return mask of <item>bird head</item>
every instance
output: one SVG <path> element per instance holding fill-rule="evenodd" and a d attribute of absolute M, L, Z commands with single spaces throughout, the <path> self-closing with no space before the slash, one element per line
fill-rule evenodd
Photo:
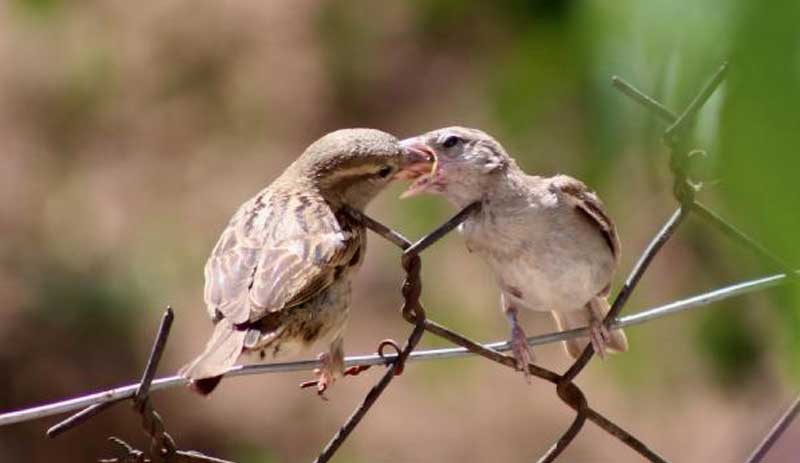
<path fill-rule="evenodd" d="M 503 171 L 514 162 L 495 139 L 484 132 L 476 129 L 460 127 L 449 127 L 432 131 L 422 135 L 401 141 L 400 145 L 409 153 L 413 153 L 417 159 L 427 157 L 433 160 L 427 166 L 427 172 L 423 172 L 419 162 L 412 164 L 413 170 L 399 174 L 406 178 L 417 179 L 402 196 L 404 198 L 424 193 L 442 194 L 458 206 L 463 207 L 482 198 L 490 187 L 495 174 Z"/>
<path fill-rule="evenodd" d="M 409 150 L 401 146 L 395 137 L 387 133 L 373 129 L 355 128 L 338 130 L 327 134 L 310 145 L 292 167 L 297 176 L 310 182 L 328 201 L 344 204 L 359 209 L 363 208 L 395 178 L 405 178 L 396 174 L 413 168 L 417 164 L 430 164 L 429 155 L 422 152 Z"/>

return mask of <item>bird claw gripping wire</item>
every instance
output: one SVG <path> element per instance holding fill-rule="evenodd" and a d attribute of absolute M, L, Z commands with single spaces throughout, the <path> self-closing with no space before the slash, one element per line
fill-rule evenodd
<path fill-rule="evenodd" d="M 654 99 L 642 93 L 620 78 L 612 79 L 615 87 L 652 111 L 671 125 L 664 136 L 665 143 L 672 151 L 671 167 L 676 179 L 675 194 L 681 205 L 647 247 L 616 298 L 606 322 L 614 321 L 651 261 L 689 212 L 693 212 L 745 246 L 753 250 L 783 270 L 784 274 L 731 286 L 628 317 L 628 324 L 640 323 L 692 306 L 698 306 L 758 288 L 766 288 L 794 278 L 798 273 L 756 242 L 694 199 L 694 195 L 703 184 L 693 179 L 692 164 L 707 157 L 706 151 L 685 149 L 682 135 L 694 115 L 721 81 L 725 70 L 725 65 L 679 117 Z M 316 461 L 328 462 L 394 377 L 402 371 L 403 362 L 415 347 L 424 331 L 451 341 L 467 351 L 512 368 L 516 365 L 512 357 L 477 343 L 425 317 L 425 310 L 419 302 L 421 291 L 419 254 L 456 226 L 459 220 L 477 210 L 473 204 L 433 233 L 413 244 L 394 231 L 357 211 L 352 215 L 378 234 L 406 251 L 401 262 L 407 274 L 403 288 L 404 302 L 402 311 L 403 317 L 415 326 L 402 350 L 394 341 L 383 341 L 378 347 L 378 357 L 389 367 L 381 379 L 368 393 L 364 400 L 325 448 Z M 594 351 L 588 347 L 579 359 L 562 375 L 532 364 L 527 365 L 531 374 L 555 385 L 558 398 L 576 412 L 575 418 L 570 426 L 541 458 L 540 462 L 554 461 L 566 449 L 589 420 L 649 461 L 662 463 L 666 461 L 634 436 L 589 406 L 586 397 L 573 381 L 592 357 Z M 151 381 L 145 376 L 137 393 L 136 406 L 144 421 L 150 417 L 150 423 L 144 425 L 148 435 L 162 437 L 153 439 L 153 450 L 150 457 L 117 438 L 109 439 L 125 452 L 122 456 L 98 461 L 105 463 L 147 463 L 166 460 L 172 463 L 197 462 L 219 463 L 224 461 L 192 452 L 176 450 L 174 442 L 163 430 L 163 424 L 145 397 Z M 748 459 L 748 463 L 759 463 L 800 411 L 799 397 Z M 52 429 L 53 435 L 71 428 L 102 411 L 111 402 L 107 399 L 93 405 Z M 396 358 L 385 351 L 390 346 L 397 352 Z M 241 367 L 231 374 L 244 374 Z M 132 397 L 128 395 L 114 400 Z"/>

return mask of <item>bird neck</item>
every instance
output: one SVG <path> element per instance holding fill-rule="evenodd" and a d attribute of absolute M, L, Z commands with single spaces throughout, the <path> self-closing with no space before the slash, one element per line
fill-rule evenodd
<path fill-rule="evenodd" d="M 473 177 L 472 185 L 467 185 L 463 188 L 456 188 L 449 190 L 446 196 L 456 208 L 462 209 L 478 201 L 482 202 L 493 201 L 518 195 L 522 185 L 525 174 L 513 160 L 498 169 L 487 174 Z"/>

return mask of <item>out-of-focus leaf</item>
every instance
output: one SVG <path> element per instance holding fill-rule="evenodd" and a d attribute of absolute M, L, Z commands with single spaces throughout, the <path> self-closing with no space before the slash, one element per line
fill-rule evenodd
<path fill-rule="evenodd" d="M 800 162 L 797 150 L 800 145 L 800 62 L 800 31 L 797 27 L 800 4 L 793 1 L 785 1 L 767 6 L 753 3 L 742 15 L 737 29 L 735 49 L 727 85 L 728 95 L 723 109 L 720 145 L 723 158 L 720 167 L 725 186 L 722 190 L 737 221 L 745 225 L 748 231 L 792 266 L 800 264 L 800 214 L 796 211 L 800 200 L 798 181 Z M 789 365 L 800 375 L 800 293 L 794 285 L 775 292 L 789 343 L 787 351 L 791 358 Z"/>
<path fill-rule="evenodd" d="M 758 370 L 764 345 L 758 343 L 757 334 L 740 312 L 729 306 L 703 313 L 703 320 L 696 329 L 697 334 L 696 338 L 702 353 L 706 354 L 711 360 L 710 365 L 715 376 L 723 384 L 734 386 L 752 378 L 753 373 Z"/>

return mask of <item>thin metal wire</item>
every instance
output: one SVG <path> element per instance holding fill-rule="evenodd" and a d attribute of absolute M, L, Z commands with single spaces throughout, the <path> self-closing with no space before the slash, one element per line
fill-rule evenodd
<path fill-rule="evenodd" d="M 682 222 L 686 215 L 685 209 L 681 207 L 677 209 L 651 241 L 639 259 L 613 303 L 603 323 L 609 323 L 616 318 L 626 303 L 654 258 L 674 233 L 677 228 Z M 565 380 L 572 381 L 585 367 L 594 355 L 593 345 L 589 343 L 577 360 L 572 365 L 563 376 Z"/>
<path fill-rule="evenodd" d="M 707 101 L 716 90 L 725 78 L 729 64 L 725 61 L 717 70 L 697 95 L 690 103 L 680 116 L 674 122 L 671 126 L 667 128 L 664 134 L 664 139 L 672 139 L 678 135 L 688 127 L 699 110 Z"/>
<path fill-rule="evenodd" d="M 402 263 L 407 275 L 403 287 L 404 304 L 402 310 L 404 317 L 414 316 L 416 320 L 415 326 L 408 338 L 404 347 L 394 359 L 392 367 L 387 370 L 376 385 L 372 387 L 363 400 L 328 443 L 315 461 L 315 463 L 324 463 L 329 461 L 385 390 L 391 382 L 403 369 L 405 361 L 424 335 L 425 312 L 418 300 L 421 295 L 422 285 L 420 277 L 421 260 L 417 254 L 403 255 Z M 379 357 L 383 355 L 379 346 Z"/>
<path fill-rule="evenodd" d="M 742 245 L 757 253 L 759 256 L 773 265 L 778 269 L 788 274 L 792 274 L 792 268 L 781 259 L 776 256 L 762 245 L 740 230 L 736 227 L 725 220 L 719 215 L 698 201 L 694 201 L 691 208 L 692 212 L 717 228 L 725 234 Z"/>
<path fill-rule="evenodd" d="M 620 77 L 618 76 L 612 76 L 612 85 L 617 89 L 640 104 L 652 111 L 656 115 L 663 119 L 669 123 L 673 123 L 677 120 L 678 116 L 653 98 L 647 95 Z"/>
<path fill-rule="evenodd" d="M 621 318 L 609 325 L 613 328 L 622 328 L 646 323 L 659 318 L 702 307 L 730 298 L 771 288 L 788 282 L 785 274 L 777 274 L 741 282 L 655 307 L 642 309 L 638 312 Z M 70 412 L 92 405 L 119 401 L 131 398 L 140 384 L 135 383 L 62 401 L 0 414 L 0 426 L 4 426 Z M 241 365 L 233 367 L 225 373 L 225 377 L 232 377 L 312 370 L 320 366 L 319 360 L 303 360 L 293 362 Z M 408 362 L 461 358 L 476 355 L 463 347 L 415 350 L 409 355 Z M 585 328 L 581 328 L 528 337 L 528 343 L 532 346 L 544 345 L 578 337 L 586 336 L 589 331 Z M 376 354 L 346 357 L 345 362 L 346 367 L 362 365 L 387 365 L 394 361 L 395 354 L 387 354 L 385 359 Z M 151 392 L 188 385 L 187 381 L 178 375 L 154 379 L 151 385 Z M 510 343 L 506 340 L 477 345 L 498 352 L 506 352 L 510 350 Z"/>
<path fill-rule="evenodd" d="M 769 451 L 790 425 L 800 412 L 800 394 L 797 397 L 787 410 L 775 424 L 762 441 L 754 450 L 747 460 L 747 463 L 760 463 Z"/>
<path fill-rule="evenodd" d="M 573 421 L 569 427 L 542 457 L 538 461 L 538 463 L 549 463 L 554 461 L 561 455 L 577 436 L 582 429 L 587 419 L 588 402 L 584 394 L 574 383 L 568 382 L 562 382 L 557 384 L 557 394 L 563 401 L 571 406 L 576 411 L 576 415 Z"/>
<path fill-rule="evenodd" d="M 614 302 L 605 322 L 612 328 L 641 324 L 664 316 L 708 305 L 717 301 L 795 280 L 798 274 L 758 243 L 693 199 L 697 188 L 687 180 L 690 153 L 681 146 L 680 134 L 689 126 L 696 114 L 724 79 L 727 67 L 725 62 L 682 113 L 677 116 L 661 104 L 618 77 L 611 81 L 616 88 L 671 124 L 664 133 L 664 141 L 671 151 L 671 167 L 675 177 L 674 195 L 682 205 L 665 224 L 642 255 Z M 783 269 L 784 273 L 731 285 L 618 319 L 618 315 L 652 260 L 690 212 L 695 212 L 725 233 Z M 357 211 L 352 211 L 366 226 L 404 250 L 403 265 L 407 275 L 403 290 L 404 300 L 403 317 L 415 326 L 404 347 L 398 354 L 351 357 L 345 360 L 346 366 L 392 365 L 328 444 L 316 461 L 327 463 L 407 361 L 479 355 L 511 368 L 516 368 L 515 359 L 501 352 L 509 350 L 509 342 L 480 344 L 427 318 L 419 300 L 421 290 L 419 253 L 450 232 L 481 206 L 473 203 L 429 235 L 413 244 L 398 233 Z M 111 403 L 134 396 L 137 410 L 142 414 L 144 427 L 153 440 L 153 452 L 158 457 L 168 457 L 167 461 L 224 461 L 189 452 L 178 451 L 148 399 L 148 391 L 186 384 L 185 379 L 175 376 L 151 382 L 167 336 L 159 335 L 141 383 L 66 401 L 0 415 L 0 425 L 9 424 L 90 406 L 50 431 L 61 432 L 100 412 Z M 590 344 L 565 374 L 561 375 L 533 364 L 527 365 L 530 374 L 555 384 L 558 397 L 576 412 L 575 420 L 539 461 L 553 462 L 573 441 L 588 419 L 651 462 L 666 463 L 663 458 L 634 436 L 589 406 L 586 396 L 573 381 L 594 355 Z M 747 462 L 759 463 L 800 411 L 799 396 L 753 453 Z M 309 369 L 319 367 L 319 361 L 308 361 L 234 367 L 225 374 L 229 376 Z M 425 331 L 447 339 L 462 347 L 412 352 Z M 587 328 L 529 337 L 529 344 L 536 345 L 587 335 Z M 129 461 L 132 457 L 144 459 L 143 454 L 117 438 L 116 443 L 128 451 L 126 457 L 104 461 Z M 172 313 L 168 313 L 162 326 L 169 325 Z"/>

